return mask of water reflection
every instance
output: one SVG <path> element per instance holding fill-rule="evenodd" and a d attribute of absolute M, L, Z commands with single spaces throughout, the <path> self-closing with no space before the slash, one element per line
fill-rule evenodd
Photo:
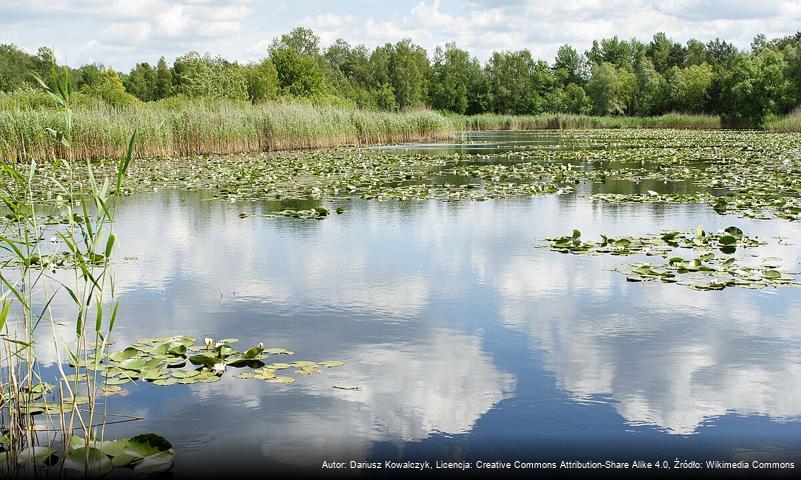
<path fill-rule="evenodd" d="M 789 222 L 764 222 L 719 216 L 703 205 L 614 204 L 593 201 L 579 194 L 481 202 L 385 202 L 338 199 L 324 202 L 329 207 L 344 206 L 345 214 L 318 221 L 238 216 L 271 208 L 270 204 L 212 202 L 202 193 L 159 192 L 126 198 L 116 229 L 121 246 L 116 287 L 123 300 L 114 340 L 121 346 L 139 337 L 180 334 L 241 338 L 243 344 L 261 342 L 294 350 L 298 359 L 343 359 L 348 365 L 285 387 L 225 377 L 219 384 L 157 388 L 149 384 L 126 386 L 127 397 L 112 397 L 113 409 L 146 417 L 141 423 L 114 427 L 114 435 L 156 430 L 177 444 L 180 468 L 211 466 L 222 453 L 234 460 L 259 458 L 315 466 L 320 458 L 370 458 L 381 445 L 442 443 L 471 449 L 475 456 L 491 448 L 520 447 L 521 441 L 542 442 L 592 431 L 602 440 L 621 438 L 636 445 L 639 432 L 658 432 L 653 441 L 659 446 L 688 434 L 717 443 L 715 419 L 733 417 L 758 423 L 759 433 L 792 450 L 801 426 L 801 347 L 801 296 L 798 289 L 758 291 L 731 288 L 720 292 L 697 292 L 674 285 L 630 284 L 610 269 L 626 259 L 562 255 L 535 247 L 539 239 L 581 229 L 583 237 L 647 234 L 662 229 L 723 228 L 733 224 L 760 238 L 801 238 L 801 227 Z M 759 251 L 781 257 L 788 268 L 799 268 L 801 246 L 787 245 Z M 731 452 L 754 446 L 748 431 L 724 446 Z M 48 330 L 38 344 L 47 363 L 56 359 Z M 333 385 L 361 387 L 360 391 L 336 390 Z M 56 334 L 69 335 L 67 321 Z M 56 312 L 69 303 L 56 299 Z"/>

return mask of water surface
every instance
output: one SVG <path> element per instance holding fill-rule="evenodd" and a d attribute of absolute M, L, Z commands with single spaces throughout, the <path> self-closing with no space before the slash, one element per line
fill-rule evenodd
<path fill-rule="evenodd" d="M 158 387 L 148 384 L 124 385 L 125 395 L 110 396 L 110 411 L 143 416 L 141 421 L 109 426 L 106 435 L 116 437 L 151 431 L 171 439 L 177 452 L 175 472 L 180 476 L 217 469 L 245 469 L 256 464 L 318 468 L 322 460 L 432 459 L 436 460 L 517 458 L 533 461 L 552 459 L 769 459 L 801 459 L 801 289 L 695 291 L 672 284 L 630 283 L 612 269 L 627 258 L 563 255 L 536 246 L 541 239 L 581 229 L 583 237 L 643 235 L 666 229 L 691 229 L 700 224 L 710 231 L 734 225 L 774 244 L 776 235 L 794 240 L 783 246 L 762 247 L 757 252 L 781 257 L 786 268 L 799 269 L 801 225 L 785 221 L 758 221 L 718 215 L 709 206 L 690 204 L 611 204 L 591 200 L 600 185 L 582 184 L 574 194 L 478 202 L 325 200 L 324 205 L 346 211 L 321 221 L 252 216 L 277 207 L 267 202 L 221 202 L 202 192 L 157 191 L 124 198 L 116 228 L 121 256 L 115 267 L 121 310 L 113 340 L 123 346 L 143 336 L 239 337 L 248 346 L 260 341 L 295 351 L 295 359 L 343 359 L 347 364 L 285 386 L 225 376 L 219 383 Z M 466 144 L 401 146 L 417 153 L 560 147 L 558 138 L 521 134 L 465 137 Z M 683 192 L 693 185 L 631 184 L 615 187 L 640 192 L 658 188 Z M 360 391 L 337 390 L 332 385 L 359 385 Z M 44 351 L 44 361 L 53 361 L 55 353 Z"/>

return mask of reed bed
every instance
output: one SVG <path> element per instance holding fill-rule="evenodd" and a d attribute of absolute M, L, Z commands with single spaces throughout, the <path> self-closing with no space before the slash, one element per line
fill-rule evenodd
<path fill-rule="evenodd" d="M 59 112 L 46 108 L 0 110 L 0 155 L 13 162 L 35 159 L 99 159 L 116 157 L 125 145 L 132 128 L 138 132 L 136 148 L 140 155 L 150 157 L 168 157 L 202 154 L 219 154 L 260 151 L 323 148 L 347 145 L 407 142 L 446 137 L 453 131 L 453 124 L 446 117 L 427 110 L 393 113 L 287 103 L 274 103 L 259 105 L 218 100 L 204 102 L 184 101 L 158 102 L 121 110 L 105 106 L 78 108 L 74 110 L 73 148 L 66 150 L 48 134 L 48 129 L 63 129 L 65 120 Z"/>
<path fill-rule="evenodd" d="M 514 116 L 491 114 L 486 114 L 471 116 L 459 116 L 451 117 L 454 122 L 464 130 L 527 130 L 550 129 L 643 128 L 709 129 L 721 129 L 721 122 L 718 116 L 671 113 L 665 115 L 653 117 L 596 116 L 569 114 L 544 114 L 525 116 Z"/>
<path fill-rule="evenodd" d="M 765 129 L 770 131 L 787 132 L 801 132 L 801 107 L 797 107 L 793 112 L 786 116 L 769 118 L 766 122 Z"/>
<path fill-rule="evenodd" d="M 627 128 L 719 129 L 725 127 L 718 116 L 675 113 L 652 117 L 598 116 L 566 114 L 545 114 L 521 116 L 486 114 L 472 116 L 443 114 L 424 109 L 404 112 L 379 112 L 336 106 L 324 106 L 281 101 L 256 105 L 221 99 L 191 99 L 176 97 L 119 109 L 83 97 L 74 110 L 73 147 L 67 150 L 48 133 L 48 129 L 63 130 L 65 119 L 41 94 L 0 94 L 0 156 L 10 162 L 22 162 L 60 158 L 87 160 L 114 158 L 125 145 L 133 128 L 138 132 L 136 149 L 143 157 L 177 157 L 195 155 L 324 148 L 352 145 L 370 145 L 419 141 L 446 138 L 458 131 L 485 130 L 510 130 Z M 778 131 L 801 131 L 801 113 L 797 112 L 786 117 L 769 119 L 764 129 Z"/>

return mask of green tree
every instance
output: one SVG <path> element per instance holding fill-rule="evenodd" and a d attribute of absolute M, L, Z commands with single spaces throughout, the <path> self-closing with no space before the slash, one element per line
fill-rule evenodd
<path fill-rule="evenodd" d="M 260 62 L 246 66 L 245 69 L 246 87 L 249 100 L 254 103 L 266 100 L 275 99 L 278 94 L 278 76 L 276 68 L 269 59 L 265 59 Z"/>
<path fill-rule="evenodd" d="M 682 45 L 669 39 L 664 32 L 659 32 L 653 36 L 652 41 L 647 45 L 646 53 L 658 73 L 663 74 L 668 70 L 674 66 L 683 66 L 686 53 Z"/>
<path fill-rule="evenodd" d="M 694 113 L 698 113 L 702 112 L 709 99 L 709 90 L 714 79 L 714 74 L 712 69 L 708 64 L 704 63 L 700 65 L 692 65 L 682 69 L 674 65 L 670 73 L 668 83 L 668 89 L 670 93 L 671 105 L 684 112 Z"/>
<path fill-rule="evenodd" d="M 574 83 L 571 83 L 566 86 L 564 90 L 564 99 L 563 103 L 565 113 L 582 114 L 588 114 L 592 112 L 593 108 L 592 100 L 581 86 Z"/>
<path fill-rule="evenodd" d="M 154 99 L 159 100 L 171 96 L 173 93 L 173 74 L 164 57 L 161 57 L 158 62 L 156 69 L 156 76 L 154 92 Z"/>
<path fill-rule="evenodd" d="M 635 87 L 632 98 L 632 104 L 630 112 L 636 115 L 645 116 L 656 114 L 662 110 L 666 102 L 666 82 L 664 78 L 656 69 L 650 59 L 643 54 L 640 54 L 634 64 Z"/>
<path fill-rule="evenodd" d="M 139 99 L 143 101 L 155 100 L 156 78 L 156 70 L 151 67 L 148 63 L 137 63 L 128 75 L 124 77 L 123 82 L 126 90 Z"/>
<path fill-rule="evenodd" d="M 388 65 L 390 82 L 400 109 L 412 108 L 425 106 L 428 95 L 428 88 L 429 64 L 427 54 L 423 48 L 412 43 L 411 39 L 404 39 L 393 46 L 388 44 L 383 48 L 388 48 L 390 52 Z"/>
<path fill-rule="evenodd" d="M 554 75 L 557 81 L 562 85 L 566 86 L 571 83 L 582 85 L 585 81 L 584 76 L 585 65 L 583 60 L 574 48 L 568 45 L 563 45 L 559 47 L 553 66 Z"/>
<path fill-rule="evenodd" d="M 123 84 L 122 80 L 117 72 L 110 68 L 106 68 L 101 72 L 100 79 L 95 83 L 83 87 L 80 91 L 87 95 L 101 100 L 107 104 L 112 106 L 121 108 L 135 105 L 138 101 L 136 97 L 127 93 Z"/>
<path fill-rule="evenodd" d="M 175 80 L 177 92 L 191 97 L 229 98 L 239 100 L 247 100 L 247 84 L 243 68 L 239 65 L 228 61 L 220 57 L 212 57 L 208 54 L 202 55 L 196 52 L 191 52 L 176 59 L 174 64 Z"/>
<path fill-rule="evenodd" d="M 546 106 L 546 98 L 554 88 L 556 83 L 550 68 L 544 61 L 534 61 L 529 50 L 523 50 L 515 52 L 494 52 L 486 66 L 486 73 L 490 86 L 490 93 L 492 101 L 492 110 L 498 113 L 511 114 L 531 114 L 543 112 Z"/>
<path fill-rule="evenodd" d="M 603 62 L 593 68 L 592 75 L 587 85 L 587 91 L 594 105 L 594 112 L 601 115 L 618 114 L 624 114 L 626 105 L 625 87 L 617 69 L 610 62 Z"/>
<path fill-rule="evenodd" d="M 1 44 L 0 49 L 0 91 L 10 91 L 29 86 L 37 86 L 32 73 L 47 82 L 49 80 L 51 68 L 56 65 L 56 59 L 51 49 L 44 47 L 40 48 L 36 55 L 29 54 L 12 44 Z"/>
<path fill-rule="evenodd" d="M 325 91 L 323 75 L 320 66 L 319 38 L 315 36 L 311 30 L 303 28 L 296 28 L 288 34 L 283 35 L 278 39 L 274 40 L 269 49 L 269 57 L 276 70 L 281 93 L 301 97 L 313 97 L 322 95 Z"/>
<path fill-rule="evenodd" d="M 79 89 L 98 84 L 103 80 L 103 72 L 106 68 L 102 65 L 98 64 L 88 64 L 80 67 L 76 70 L 74 75 L 72 76 L 75 87 Z"/>
<path fill-rule="evenodd" d="M 431 68 L 430 83 L 430 96 L 432 108 L 446 110 L 461 114 L 467 111 L 469 103 L 470 83 L 472 75 L 477 71 L 482 71 L 478 60 L 470 59 L 468 52 L 457 48 L 454 43 L 447 43 L 445 50 L 437 46 L 434 56 L 434 62 Z"/>

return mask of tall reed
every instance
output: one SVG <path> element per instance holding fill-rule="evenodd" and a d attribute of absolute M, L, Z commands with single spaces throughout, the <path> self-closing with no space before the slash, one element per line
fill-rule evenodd
<path fill-rule="evenodd" d="M 8 212 L 0 238 L 0 248 L 4 253 L 0 271 L 0 328 L 2 338 L 0 418 L 2 422 L 4 451 L 0 469 L 13 476 L 29 476 L 44 467 L 59 445 L 65 458 L 73 432 L 79 431 L 88 447 L 91 438 L 103 437 L 105 425 L 103 383 L 98 366 L 105 352 L 116 321 L 118 308 L 110 259 L 115 243 L 112 227 L 117 196 L 132 156 L 135 137 L 130 137 L 126 154 L 119 160 L 115 179 L 98 182 L 89 163 L 85 164 L 89 181 L 75 189 L 76 182 L 59 182 L 57 175 L 72 177 L 77 167 L 67 160 L 59 160 L 45 167 L 32 160 L 27 166 L 0 161 L 0 169 L 4 177 L 0 199 Z M 44 128 L 44 137 L 60 151 L 70 152 L 73 145 L 75 126 L 69 72 L 65 69 L 63 79 L 53 73 L 54 92 L 40 81 L 48 96 L 59 108 L 52 112 L 60 120 Z M 54 234 L 67 247 L 72 280 L 66 283 L 51 275 L 46 238 Z M 56 379 L 44 378 L 37 356 L 38 330 L 50 324 L 56 355 Z M 55 315 L 51 306 L 58 295 L 66 295 L 73 305 L 74 339 L 68 342 L 56 329 L 64 314 Z M 50 204 L 41 205 L 34 190 L 40 176 L 46 176 L 58 193 Z M 41 221 L 42 211 L 61 211 L 67 223 L 55 230 Z M 85 474 L 93 475 L 97 466 L 89 456 L 90 449 L 86 448 Z M 61 358 L 66 358 L 76 374 L 68 375 Z M 35 422 L 35 413 L 42 413 L 44 424 Z M 56 432 L 43 440 L 40 431 Z"/>

